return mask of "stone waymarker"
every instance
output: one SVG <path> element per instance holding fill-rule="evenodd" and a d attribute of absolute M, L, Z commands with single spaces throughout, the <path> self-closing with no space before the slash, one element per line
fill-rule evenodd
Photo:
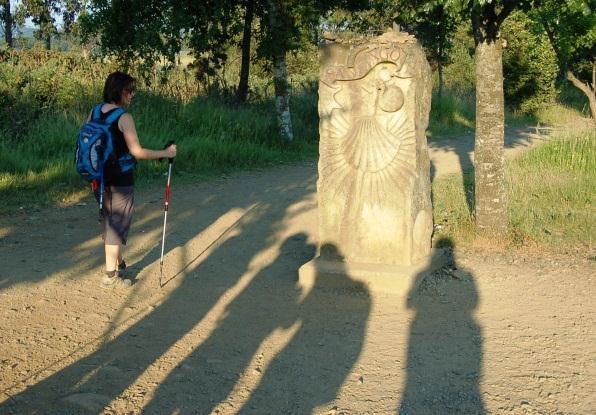
<path fill-rule="evenodd" d="M 364 281 L 372 289 L 402 292 L 411 288 L 412 282 L 422 269 L 428 269 L 439 255 L 431 255 L 432 211 L 430 192 L 430 164 L 425 133 L 428 123 L 432 89 L 431 71 L 422 49 L 414 37 L 395 28 L 378 37 L 346 41 L 328 41 L 320 46 L 321 65 L 319 86 L 320 148 L 318 189 L 319 231 L 320 235 L 319 256 L 300 268 L 300 283 L 334 284 L 352 280 Z"/>

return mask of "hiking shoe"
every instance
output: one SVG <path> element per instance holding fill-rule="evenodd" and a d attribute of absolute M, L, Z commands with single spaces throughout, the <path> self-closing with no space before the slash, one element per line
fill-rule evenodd
<path fill-rule="evenodd" d="M 119 289 L 131 287 L 132 283 L 130 279 L 124 279 L 120 277 L 116 274 L 114 277 L 104 276 L 102 279 L 100 286 L 105 289 Z"/>
<path fill-rule="evenodd" d="M 128 274 L 127 270 L 127 266 L 124 260 L 118 264 L 117 267 L 117 272 L 120 277 L 126 277 Z"/>

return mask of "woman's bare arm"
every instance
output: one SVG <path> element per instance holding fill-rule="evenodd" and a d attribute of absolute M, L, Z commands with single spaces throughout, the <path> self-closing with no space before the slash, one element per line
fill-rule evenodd
<path fill-rule="evenodd" d="M 125 113 L 120 118 L 118 124 L 119 128 L 123 133 L 126 143 L 131 154 L 138 160 L 145 159 L 174 158 L 176 155 L 176 145 L 174 144 L 163 150 L 152 150 L 143 148 L 139 141 L 134 121 L 132 117 L 129 113 Z"/>

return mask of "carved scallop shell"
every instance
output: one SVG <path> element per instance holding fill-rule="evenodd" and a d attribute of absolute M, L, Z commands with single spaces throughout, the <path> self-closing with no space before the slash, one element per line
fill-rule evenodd
<path fill-rule="evenodd" d="M 375 117 L 362 117 L 355 122 L 355 124 L 341 140 L 341 144 L 342 152 L 346 161 L 355 169 L 371 173 L 377 172 L 385 168 L 395 156 L 399 149 L 399 142 L 389 135 L 387 130 L 380 126 Z"/>
<path fill-rule="evenodd" d="M 332 194 L 348 194 L 350 190 L 356 190 L 372 201 L 381 200 L 389 194 L 401 191 L 409 186 L 410 182 L 416 175 L 415 165 L 416 161 L 416 140 L 413 125 L 402 110 L 389 117 L 367 117 L 359 119 L 353 125 L 341 110 L 334 110 L 330 120 L 323 132 L 329 139 L 322 142 L 321 155 L 326 161 L 321 173 Z M 386 128 L 381 124 L 381 120 L 386 120 Z"/>

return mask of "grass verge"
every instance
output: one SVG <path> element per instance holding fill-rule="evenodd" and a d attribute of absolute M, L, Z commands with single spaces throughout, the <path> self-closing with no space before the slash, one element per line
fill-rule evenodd
<path fill-rule="evenodd" d="M 596 191 L 596 132 L 592 129 L 578 129 L 570 131 L 556 133 L 549 141 L 522 154 L 507 163 L 507 184 L 509 200 L 508 210 L 510 223 L 510 235 L 501 242 L 506 246 L 514 247 L 525 246 L 535 246 L 545 248 L 592 247 L 595 233 L 596 215 L 595 199 Z M 435 228 L 435 239 L 448 238 L 458 243 L 468 243 L 474 240 L 473 209 L 473 173 L 453 175 L 435 180 L 433 184 L 433 197 Z"/>
<path fill-rule="evenodd" d="M 296 139 L 292 143 L 285 142 L 279 137 L 273 116 L 274 106 L 270 99 L 243 106 L 235 106 L 216 99 L 198 98 L 186 104 L 147 92 L 140 94 L 130 110 L 134 117 L 142 144 L 147 148 L 160 149 L 170 139 L 176 140 L 179 154 L 174 165 L 178 180 L 187 181 L 203 177 L 209 177 L 233 171 L 257 168 L 314 158 L 318 150 L 317 135 L 318 121 L 313 119 L 313 96 L 296 94 L 293 98 L 294 119 Z M 44 113 L 30 124 L 18 140 L 0 139 L 0 213 L 7 213 L 25 205 L 36 207 L 52 204 L 73 203 L 88 194 L 87 185 L 74 171 L 74 144 L 77 133 L 87 114 L 73 111 Z M 164 165 L 156 161 L 140 161 L 137 170 L 137 182 L 140 189 L 162 183 Z"/>

